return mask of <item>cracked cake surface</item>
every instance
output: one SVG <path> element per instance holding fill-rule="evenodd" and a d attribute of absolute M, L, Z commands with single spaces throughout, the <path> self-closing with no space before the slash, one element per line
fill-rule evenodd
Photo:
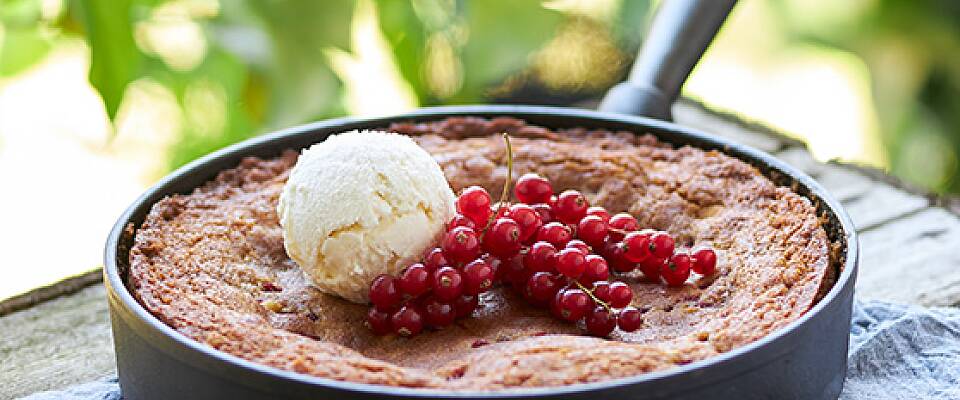
<path fill-rule="evenodd" d="M 276 212 L 277 199 L 298 153 L 292 149 L 273 159 L 247 158 L 189 194 L 169 196 L 156 203 L 134 236 L 128 280 L 130 290 L 149 312 L 184 335 L 219 350 L 274 367 L 337 380 L 410 387 L 485 390 L 591 382 L 661 370 L 704 359 L 757 340 L 803 315 L 831 283 L 830 243 L 813 206 L 806 198 L 775 184 L 750 165 L 719 152 L 665 145 L 650 135 L 585 129 L 551 130 L 511 118 L 486 119 L 461 117 L 432 122 L 393 124 L 388 130 L 409 134 L 438 161 L 454 192 L 474 184 L 499 194 L 505 176 L 503 132 L 511 133 L 514 152 L 514 176 L 533 171 L 549 179 L 557 190 L 578 189 L 595 205 L 636 216 L 641 226 L 665 230 L 677 238 L 678 249 L 700 244 L 713 247 L 719 255 L 718 274 L 673 289 L 635 277 L 626 277 L 634 293 L 632 304 L 643 312 L 643 326 L 633 333 L 616 332 L 608 339 L 585 337 L 579 328 L 551 317 L 548 311 L 530 306 L 505 287 L 481 294 L 481 304 L 473 316 L 444 329 L 412 337 L 376 336 L 363 326 L 368 307 L 318 292 L 286 254 Z"/>

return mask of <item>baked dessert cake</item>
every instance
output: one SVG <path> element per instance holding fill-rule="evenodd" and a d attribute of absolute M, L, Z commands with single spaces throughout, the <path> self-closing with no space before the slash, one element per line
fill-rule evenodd
<path fill-rule="evenodd" d="M 557 190 L 578 189 L 592 204 L 634 215 L 642 226 L 670 232 L 680 249 L 703 243 L 715 249 L 720 259 L 715 275 L 698 277 L 679 287 L 667 287 L 634 274 L 623 277 L 633 291 L 632 305 L 642 312 L 643 326 L 632 332 L 616 331 L 607 338 L 587 337 L 579 327 L 552 317 L 547 310 L 531 306 L 509 288 L 498 286 L 483 294 L 478 310 L 451 326 L 407 338 L 394 335 L 379 336 L 363 327 L 368 307 L 319 292 L 286 253 L 276 210 L 278 199 L 298 155 L 293 149 L 274 159 L 247 158 L 190 194 L 170 196 L 156 203 L 136 233 L 129 257 L 128 285 L 132 293 L 153 315 L 189 338 L 242 358 L 286 370 L 338 380 L 395 386 L 487 391 L 523 387 L 568 385 L 631 376 L 702 360 L 754 341 L 802 316 L 832 284 L 835 266 L 831 260 L 831 244 L 809 199 L 776 185 L 750 165 L 719 152 L 687 147 L 673 148 L 650 135 L 585 129 L 550 130 L 510 118 L 456 118 L 433 122 L 393 124 L 388 130 L 410 135 L 436 159 L 454 192 L 476 184 L 500 194 L 505 180 L 503 131 L 512 135 L 514 174 L 535 172 L 549 179 Z"/>

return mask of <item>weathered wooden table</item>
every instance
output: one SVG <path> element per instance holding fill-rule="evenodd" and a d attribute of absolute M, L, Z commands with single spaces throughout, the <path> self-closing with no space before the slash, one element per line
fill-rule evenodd
<path fill-rule="evenodd" d="M 814 160 L 803 144 L 764 127 L 704 109 L 698 104 L 686 100 L 675 107 L 676 120 L 680 123 L 718 134 L 766 151 L 798 167 L 818 180 L 844 204 L 860 233 L 862 259 L 856 294 L 862 299 L 877 299 L 931 306 L 960 306 L 960 220 L 960 202 L 924 194 L 876 170 L 840 163 L 820 163 Z M 17 397 L 42 390 L 56 389 L 117 373 L 116 369 L 104 288 L 99 279 L 99 271 L 92 272 L 0 303 L 0 399 Z"/>

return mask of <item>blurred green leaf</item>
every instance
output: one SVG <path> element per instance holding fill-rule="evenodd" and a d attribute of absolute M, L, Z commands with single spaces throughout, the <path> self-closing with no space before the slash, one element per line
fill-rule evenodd
<path fill-rule="evenodd" d="M 42 60 L 49 51 L 51 47 L 50 41 L 46 39 L 38 29 L 10 29 L 5 32 L 3 36 L 3 41 L 0 45 L 0 77 L 14 75 Z"/>
<path fill-rule="evenodd" d="M 521 70 L 528 65 L 530 54 L 541 47 L 554 36 L 563 16 L 558 12 L 543 8 L 539 1 L 489 0 L 481 2 L 461 3 L 468 30 L 468 39 L 461 51 L 461 58 L 464 69 L 463 89 L 452 100 L 456 102 L 473 102 L 483 97 L 484 92 L 494 85 L 499 83 L 506 77 Z"/>
<path fill-rule="evenodd" d="M 247 108 L 241 101 L 249 83 L 249 76 L 247 68 L 237 57 L 221 49 L 214 48 L 207 55 L 202 63 L 189 72 L 176 72 L 164 69 L 151 73 L 159 82 L 172 89 L 185 113 L 189 113 L 191 105 L 185 100 L 191 85 L 208 85 L 213 88 L 222 90 L 224 102 L 220 107 L 205 108 L 202 112 L 221 113 L 217 118 L 223 118 L 224 125 L 219 132 L 205 132 L 192 125 L 189 119 L 184 120 L 179 139 L 175 141 L 169 153 L 169 168 L 174 169 L 212 151 L 256 135 L 258 131 L 252 125 Z"/>
<path fill-rule="evenodd" d="M 841 49 L 855 54 L 861 58 L 870 70 L 873 100 L 880 121 L 881 139 L 887 162 L 893 174 L 938 192 L 960 192 L 960 174 L 957 170 L 957 160 L 960 156 L 960 134 L 956 133 L 959 125 L 957 92 L 960 88 L 960 58 L 949 56 L 960 51 L 960 3 L 934 0 L 907 1 L 879 1 L 858 13 L 839 16 L 819 24 L 810 23 L 812 16 L 802 17 L 793 7 L 797 4 L 781 1 L 772 3 L 782 26 L 786 27 L 791 39 L 797 43 Z M 933 174 L 931 164 L 939 164 L 940 173 Z M 928 149 L 918 151 L 925 142 Z"/>
<path fill-rule="evenodd" d="M 26 28 L 35 26 L 41 18 L 41 2 L 38 0 L 0 0 L 0 22 L 7 28 Z"/>
<path fill-rule="evenodd" d="M 170 155 L 173 167 L 211 150 L 264 131 L 344 113 L 343 86 L 329 66 L 325 50 L 334 47 L 353 52 L 351 37 L 356 0 L 311 1 L 307 0 L 219 1 L 219 14 L 191 14 L 207 35 L 209 48 L 203 62 L 192 71 L 173 71 L 159 59 L 140 53 L 132 35 L 137 22 L 166 0 L 70 0 L 71 14 L 56 21 L 43 21 L 42 0 L 0 0 L 0 18 L 6 33 L 0 48 L 0 77 L 15 74 L 41 60 L 58 38 L 76 35 L 78 20 L 92 52 L 91 82 L 101 94 L 111 119 L 115 117 L 127 84 L 141 77 L 152 77 L 173 91 L 186 115 L 190 113 L 186 92 L 200 82 L 220 89 L 227 98 L 222 131 L 214 134 L 185 122 L 182 135 Z M 861 6 L 817 6 L 820 14 L 797 13 L 798 2 L 781 0 L 770 3 L 789 42 L 847 50 L 860 56 L 871 71 L 871 83 L 886 156 L 894 172 L 909 178 L 918 146 L 909 146 L 918 131 L 938 138 L 930 141 L 950 150 L 953 161 L 960 155 L 960 136 L 955 133 L 960 121 L 954 114 L 958 100 L 950 94 L 960 90 L 960 58 L 942 55 L 960 52 L 960 3 L 925 0 L 913 2 L 883 1 Z M 404 78 L 423 105 L 488 101 L 495 87 L 499 96 L 549 102 L 539 81 L 527 78 L 533 55 L 555 38 L 560 26 L 568 27 L 578 14 L 544 8 L 541 1 L 485 0 L 370 0 L 376 7 L 379 27 Z M 657 0 L 614 0 L 616 12 L 592 14 L 598 24 L 606 24 L 620 51 L 635 54 Z M 960 174 L 953 172 L 935 184 L 922 181 L 938 190 L 960 191 Z M 554 100 L 569 101 L 585 92 L 549 92 Z M 834 10 L 848 10 L 842 16 Z"/>
<path fill-rule="evenodd" d="M 114 119 L 119 108 L 126 86 L 137 77 L 143 58 L 134 41 L 133 30 L 132 0 L 86 0 L 72 2 L 86 33 L 86 37 L 91 49 L 91 64 L 89 76 L 90 82 L 98 91 L 103 99 L 109 118 Z"/>
<path fill-rule="evenodd" d="M 616 15 L 616 19 L 612 25 L 611 30 L 614 36 L 621 44 L 621 48 L 631 52 L 635 52 L 639 49 L 645 35 L 653 9 L 652 1 L 648 0 L 621 0 L 618 11 Z"/>
<path fill-rule="evenodd" d="M 2 0 L 0 4 L 0 24 L 4 29 L 3 39 L 0 43 L 0 77 L 14 75 L 26 69 L 42 59 L 49 51 L 51 47 L 50 40 L 45 36 L 41 23 L 41 5 L 39 0 Z"/>
<path fill-rule="evenodd" d="M 429 33 L 424 23 L 417 15 L 412 2 L 406 1 L 384 0 L 376 0 L 380 28 L 391 48 L 401 74 L 414 90 L 418 98 L 428 104 L 433 102 L 427 100 L 430 96 L 424 74 L 423 65 L 426 55 L 426 49 Z"/>
<path fill-rule="evenodd" d="M 269 38 L 271 57 L 263 72 L 269 82 L 268 105 L 266 128 L 271 129 L 297 124 L 313 119 L 330 109 L 341 109 L 340 83 L 327 64 L 323 49 L 333 46 L 348 50 L 350 41 L 350 22 L 353 16 L 354 2 L 346 0 L 320 1 L 258 1 L 246 3 L 249 12 L 258 17 Z"/>

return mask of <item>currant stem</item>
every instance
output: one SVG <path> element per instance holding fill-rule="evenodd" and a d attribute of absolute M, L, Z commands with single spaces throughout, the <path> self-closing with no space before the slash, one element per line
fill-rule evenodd
<path fill-rule="evenodd" d="M 512 177 L 513 157 L 512 146 L 510 140 L 509 134 L 503 131 L 502 136 L 504 138 L 506 150 L 507 162 L 506 180 L 504 186 L 501 196 L 500 201 L 501 205 L 509 200 L 509 190 L 512 183 Z"/>
<path fill-rule="evenodd" d="M 507 132 L 501 132 L 502 136 L 505 142 L 506 154 L 507 171 L 502 193 L 496 209 L 489 218 L 480 235 L 481 239 L 488 229 L 492 224 L 499 213 L 501 207 L 506 207 L 509 197 L 509 190 L 512 182 L 513 153 L 509 135 Z"/>
<path fill-rule="evenodd" d="M 591 290 L 587 288 L 582 284 L 578 281 L 574 280 L 574 282 L 580 289 L 588 294 L 596 303 L 601 304 L 605 308 L 606 308 L 609 313 L 614 314 L 614 311 L 610 305 L 596 297 Z"/>

